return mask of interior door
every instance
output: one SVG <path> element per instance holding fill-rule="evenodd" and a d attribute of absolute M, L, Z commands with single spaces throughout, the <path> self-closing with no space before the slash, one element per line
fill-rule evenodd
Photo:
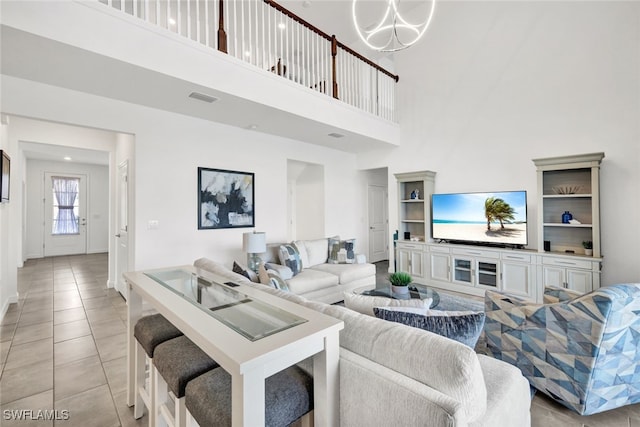
<path fill-rule="evenodd" d="M 128 161 L 124 161 L 118 167 L 118 182 L 116 200 L 117 198 L 117 213 L 116 226 L 117 232 L 115 236 L 116 240 L 116 266 L 115 271 L 116 275 L 115 288 L 128 300 L 128 295 L 127 288 L 122 274 L 128 271 L 129 267 L 128 263 L 129 255 L 128 228 L 128 200 L 129 194 L 128 165 Z"/>
<path fill-rule="evenodd" d="M 44 257 L 79 254 L 86 254 L 87 236 L 86 229 L 87 225 L 86 214 L 87 208 L 86 175 L 45 172 L 44 180 Z"/>
<path fill-rule="evenodd" d="M 386 188 L 380 186 L 368 185 L 368 209 L 369 231 L 369 262 L 376 262 L 388 259 L 388 246 L 387 193 Z"/>

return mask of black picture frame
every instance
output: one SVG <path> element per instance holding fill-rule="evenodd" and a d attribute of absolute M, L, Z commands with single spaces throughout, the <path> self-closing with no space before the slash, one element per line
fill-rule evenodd
<path fill-rule="evenodd" d="M 9 202 L 10 196 L 10 158 L 5 150 L 0 150 L 0 203 L 4 203 Z"/>
<path fill-rule="evenodd" d="M 254 204 L 255 196 L 254 173 L 210 168 L 198 167 L 198 229 L 255 228 L 255 208 Z"/>

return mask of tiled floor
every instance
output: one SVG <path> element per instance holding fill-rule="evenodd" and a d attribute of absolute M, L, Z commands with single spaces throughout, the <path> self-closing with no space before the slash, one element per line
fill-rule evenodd
<path fill-rule="evenodd" d="M 91 426 L 102 427 L 147 425 L 147 416 L 136 422 L 126 403 L 126 303 L 117 291 L 106 288 L 107 276 L 107 254 L 93 255 L 56 257 L 28 261 L 18 274 L 19 303 L 11 306 L 0 325 L 0 405 L 2 410 L 0 425 L 5 426 Z M 12 420 L 7 410 L 33 410 L 30 414 L 22 413 L 28 418 L 46 417 L 37 410 L 55 410 L 59 420 Z"/>
<path fill-rule="evenodd" d="M 59 426 L 91 426 L 102 427 L 147 425 L 147 416 L 136 421 L 126 403 L 126 303 L 114 289 L 106 289 L 107 273 L 107 254 L 47 258 L 28 261 L 18 274 L 19 303 L 11 306 L 0 325 L 0 426 L 54 426 L 52 421 L 24 421 L 7 420 L 5 410 L 32 410 L 35 416 L 38 410 L 57 410 L 59 418 L 65 418 L 65 411 L 69 411 L 69 419 L 54 422 Z M 536 427 L 640 427 L 640 404 L 634 405 L 588 417 L 581 417 L 539 394 L 532 401 L 532 425 Z M 378 263 L 378 278 L 386 279 L 388 263 Z"/>

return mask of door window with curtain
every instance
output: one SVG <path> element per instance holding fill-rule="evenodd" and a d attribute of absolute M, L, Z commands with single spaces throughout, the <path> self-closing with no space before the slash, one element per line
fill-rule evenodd
<path fill-rule="evenodd" d="M 79 234 L 79 225 L 78 221 L 79 211 L 79 186 L 80 178 L 62 177 L 57 176 L 52 178 L 53 205 L 52 235 L 66 235 Z"/>

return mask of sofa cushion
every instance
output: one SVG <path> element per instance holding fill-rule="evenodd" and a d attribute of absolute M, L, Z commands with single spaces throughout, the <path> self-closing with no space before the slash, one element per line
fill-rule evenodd
<path fill-rule="evenodd" d="M 306 264 L 303 263 L 303 268 L 307 268 L 312 267 L 319 264 L 323 264 L 327 262 L 328 254 L 328 241 L 327 237 L 322 239 L 308 240 L 298 240 L 293 243 L 298 247 L 304 246 L 306 250 L 307 259 L 308 263 Z"/>
<path fill-rule="evenodd" d="M 410 307 L 419 308 L 424 310 L 428 310 L 432 302 L 432 298 L 420 299 L 412 299 L 402 300 L 377 296 L 369 296 L 356 294 L 352 292 L 344 292 L 344 303 L 346 307 L 357 312 L 370 316 L 375 316 L 374 311 L 374 307 L 384 307 L 388 306 L 399 307 Z"/>
<path fill-rule="evenodd" d="M 333 264 L 353 264 L 356 262 L 355 247 L 355 239 L 343 240 L 332 238 L 330 238 L 328 244 L 329 250 L 328 263 Z"/>
<path fill-rule="evenodd" d="M 299 294 L 303 294 L 307 292 L 338 285 L 338 276 L 324 272 L 311 269 L 305 269 L 299 274 L 287 281 L 290 291 Z"/>
<path fill-rule="evenodd" d="M 472 348 L 474 348 L 483 329 L 485 318 L 484 312 L 465 312 L 430 310 L 427 314 L 422 314 L 387 310 L 383 308 L 374 307 L 374 312 L 376 317 L 389 321 L 401 323 L 410 326 L 426 330 L 462 343 Z"/>
<path fill-rule="evenodd" d="M 286 266 L 290 268 L 294 276 L 298 274 L 302 269 L 302 264 L 299 251 L 297 249 L 294 245 L 285 244 L 280 246 L 279 253 L 280 264 Z"/>
<path fill-rule="evenodd" d="M 311 267 L 315 270 L 321 271 L 333 274 L 339 277 L 339 283 L 344 284 L 376 275 L 375 265 L 371 264 L 321 264 Z"/>
<path fill-rule="evenodd" d="M 429 386 L 447 395 L 461 403 L 468 422 L 472 422 L 478 419 L 485 413 L 487 405 L 487 391 L 481 367 L 477 356 L 473 349 L 454 341 L 426 331 L 360 314 L 343 307 L 307 301 L 304 305 L 345 321 L 345 327 L 340 334 L 340 346 Z"/>
<path fill-rule="evenodd" d="M 302 268 L 307 268 L 309 265 L 309 260 L 306 247 L 305 246 L 303 241 L 295 241 L 290 244 L 295 247 L 299 254 L 302 266 Z"/>

